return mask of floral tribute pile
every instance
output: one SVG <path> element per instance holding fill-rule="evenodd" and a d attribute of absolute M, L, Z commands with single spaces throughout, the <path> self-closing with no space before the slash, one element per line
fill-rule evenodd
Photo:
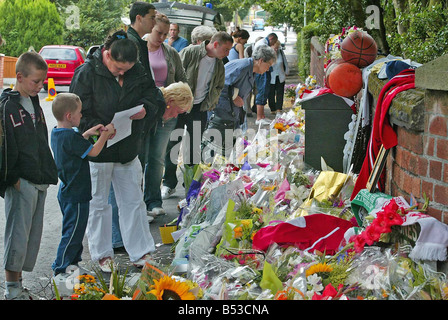
<path fill-rule="evenodd" d="M 308 167 L 303 161 L 305 120 L 301 106 L 278 115 L 271 125 L 271 135 L 261 144 L 259 140 L 246 141 L 244 157 L 256 148 L 256 161 L 241 161 L 237 164 L 217 156 L 212 163 L 199 165 L 183 170 L 187 197 L 179 203 L 180 213 L 176 223 L 178 228 L 172 235 L 175 241 L 172 246 L 174 257 L 171 266 L 160 266 L 147 264 L 132 291 L 121 290 L 118 298 L 158 300 L 171 299 L 242 300 L 325 300 L 360 299 L 377 300 L 448 299 L 448 281 L 445 274 L 436 270 L 435 263 L 446 260 L 448 226 L 423 213 L 427 204 L 419 209 L 415 203 L 411 206 L 401 197 L 393 197 L 380 193 L 370 194 L 364 189 L 353 201 L 349 201 L 356 176 L 333 171 L 323 163 L 320 170 Z M 274 137 L 278 143 L 276 151 L 270 144 Z"/>

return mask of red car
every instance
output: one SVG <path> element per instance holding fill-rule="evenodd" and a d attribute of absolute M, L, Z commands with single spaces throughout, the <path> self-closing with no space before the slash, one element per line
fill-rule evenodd
<path fill-rule="evenodd" d="M 47 78 L 44 83 L 44 89 L 48 91 L 48 79 L 53 77 L 55 85 L 65 86 L 69 86 L 73 77 L 75 69 L 85 61 L 86 57 L 86 53 L 82 47 L 66 45 L 49 45 L 42 47 L 39 53 L 48 64 L 48 69 Z"/>

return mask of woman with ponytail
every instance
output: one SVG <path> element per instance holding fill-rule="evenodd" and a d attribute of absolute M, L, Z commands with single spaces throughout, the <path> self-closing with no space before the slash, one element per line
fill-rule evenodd
<path fill-rule="evenodd" d="M 141 109 L 129 118 L 132 120 L 131 134 L 123 139 L 103 149 L 97 157 L 89 159 L 92 183 L 92 198 L 90 205 L 87 235 L 92 261 L 98 261 L 102 270 L 108 272 L 112 263 L 114 254 L 112 243 L 112 209 L 108 201 L 109 191 L 112 183 L 119 211 L 119 223 L 124 246 L 132 262 L 137 266 L 143 266 L 146 260 L 150 259 L 150 253 L 155 251 L 154 241 L 149 228 L 141 187 L 142 177 L 142 168 L 138 156 L 141 150 L 144 133 L 148 131 L 164 113 L 165 109 L 154 104 L 150 86 L 145 69 L 139 61 L 138 46 L 121 30 L 108 37 L 103 45 L 86 58 L 86 62 L 76 69 L 69 92 L 77 94 L 82 100 L 82 117 L 79 129 L 81 133 L 94 125 L 111 123 L 116 113 L 142 105 Z"/>

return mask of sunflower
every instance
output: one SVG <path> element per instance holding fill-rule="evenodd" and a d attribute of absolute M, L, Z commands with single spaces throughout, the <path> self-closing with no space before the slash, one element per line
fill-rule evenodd
<path fill-rule="evenodd" d="M 306 276 L 308 276 L 317 273 L 323 273 L 330 272 L 334 269 L 333 268 L 325 263 L 320 263 L 310 266 L 306 271 Z"/>
<path fill-rule="evenodd" d="M 151 286 L 152 290 L 149 291 L 149 294 L 153 294 L 158 300 L 194 300 L 195 298 L 194 294 L 190 292 L 190 288 L 188 284 L 183 282 L 177 281 L 168 276 L 165 276 L 158 280 L 154 280 L 154 285 Z"/>

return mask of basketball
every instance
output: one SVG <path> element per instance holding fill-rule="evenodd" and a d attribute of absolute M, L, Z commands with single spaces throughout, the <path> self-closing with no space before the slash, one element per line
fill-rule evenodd
<path fill-rule="evenodd" d="M 329 86 L 329 76 L 332 70 L 338 65 L 345 62 L 344 59 L 340 58 L 335 60 L 334 60 L 329 63 L 325 70 L 325 85 L 328 86 Z"/>
<path fill-rule="evenodd" d="M 343 62 L 336 65 L 331 71 L 328 78 L 328 84 L 331 90 L 336 94 L 340 96 L 347 97 L 352 97 L 358 93 L 362 88 L 363 84 L 362 77 L 362 73 L 360 69 L 356 66 L 352 64 L 347 62 Z"/>
<path fill-rule="evenodd" d="M 364 32 L 360 31 L 355 31 L 348 36 L 344 39 L 341 45 L 341 53 L 342 57 L 346 62 L 351 63 L 360 68 L 366 67 L 367 66 L 374 62 L 377 56 L 378 49 L 377 45 L 375 41 L 371 36 Z"/>

